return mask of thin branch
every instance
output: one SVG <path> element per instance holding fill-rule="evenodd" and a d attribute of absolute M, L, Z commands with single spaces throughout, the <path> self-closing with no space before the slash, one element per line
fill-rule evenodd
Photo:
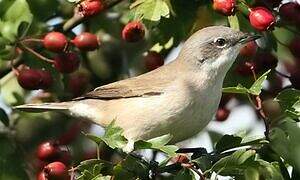
<path fill-rule="evenodd" d="M 181 148 L 176 151 L 176 153 L 189 153 L 204 152 L 205 151 L 206 152 L 205 148 L 200 148 L 202 147 L 198 148 Z"/>
<path fill-rule="evenodd" d="M 288 79 L 291 77 L 283 73 L 278 71 L 278 70 L 275 69 L 275 73 L 285 78 L 289 78 Z"/>
<path fill-rule="evenodd" d="M 48 58 L 35 51 L 32 49 L 21 43 L 18 44 L 20 44 L 20 48 L 29 52 L 37 57 L 42 60 L 49 63 L 53 64 L 54 60 Z"/>

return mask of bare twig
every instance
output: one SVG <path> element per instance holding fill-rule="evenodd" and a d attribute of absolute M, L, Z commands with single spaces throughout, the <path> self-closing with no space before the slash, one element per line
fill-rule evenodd
<path fill-rule="evenodd" d="M 54 60 L 48 58 L 35 51 L 27 46 L 21 43 L 19 43 L 20 45 L 19 47 L 22 49 L 27 51 L 34 55 L 40 59 L 46 62 L 53 64 Z"/>

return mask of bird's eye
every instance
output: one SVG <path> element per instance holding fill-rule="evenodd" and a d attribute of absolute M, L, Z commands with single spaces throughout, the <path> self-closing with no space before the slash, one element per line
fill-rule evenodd
<path fill-rule="evenodd" d="M 226 40 L 223 38 L 219 38 L 215 39 L 214 43 L 215 43 L 217 47 L 221 48 L 225 47 L 226 44 Z"/>

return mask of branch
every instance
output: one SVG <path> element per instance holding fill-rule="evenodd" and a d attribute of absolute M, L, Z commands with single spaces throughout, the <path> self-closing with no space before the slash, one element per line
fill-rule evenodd
<path fill-rule="evenodd" d="M 74 9 L 74 13 L 73 17 L 68 20 L 67 21 L 63 26 L 63 31 L 66 32 L 70 31 L 72 29 L 83 22 L 89 18 L 87 17 L 85 17 L 80 14 L 79 10 L 79 6 L 76 6 Z M 104 10 L 107 9 L 108 9 L 121 2 L 123 0 L 102 0 L 102 2 L 104 5 Z"/>

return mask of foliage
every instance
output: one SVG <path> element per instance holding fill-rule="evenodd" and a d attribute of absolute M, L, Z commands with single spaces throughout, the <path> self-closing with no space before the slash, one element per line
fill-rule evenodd
<path fill-rule="evenodd" d="M 299 35 L 299 22 L 285 19 L 278 10 L 281 6 L 265 1 L 260 2 L 252 0 L 236 0 L 235 14 L 231 16 L 223 16 L 215 11 L 211 1 L 197 0 L 137 0 L 133 1 L 109 0 L 102 0 L 105 9 L 98 14 L 90 17 L 83 17 L 80 6 L 84 0 L 0 0 L 0 88 L 1 92 L 0 125 L 0 179 L 18 180 L 33 179 L 38 172 L 43 172 L 42 162 L 35 157 L 36 148 L 42 141 L 51 140 L 62 149 L 71 154 L 71 165 L 64 159 L 58 159 L 68 165 L 69 174 L 80 180 L 159 179 L 192 180 L 202 178 L 213 179 L 214 177 L 229 176 L 234 179 L 249 180 L 293 180 L 300 179 L 300 129 L 299 125 L 300 111 L 300 96 L 299 85 L 292 82 L 291 86 L 283 87 L 278 80 L 286 82 L 299 71 L 299 57 L 291 52 L 288 43 Z M 67 101 L 98 86 L 128 77 L 134 72 L 138 74 L 147 71 L 141 54 L 148 51 L 155 51 L 166 57 L 173 49 L 199 29 L 214 24 L 226 25 L 235 29 L 264 36 L 259 41 L 258 53 L 252 57 L 239 56 L 225 79 L 223 91 L 225 97 L 229 94 L 235 97 L 238 103 L 252 107 L 258 115 L 257 119 L 263 121 L 266 129 L 264 137 L 251 137 L 248 132 L 242 134 L 222 134 L 212 131 L 208 132 L 213 146 L 211 152 L 204 148 L 180 148 L 172 144 L 172 134 L 167 134 L 147 140 L 135 141 L 132 153 L 123 151 L 129 143 L 123 133 L 123 129 L 117 126 L 115 119 L 106 127 L 103 135 L 95 135 L 88 124 L 72 118 L 61 113 L 44 113 L 34 114 L 15 111 L 11 107 L 27 102 L 32 103 L 59 101 Z M 76 52 L 80 55 L 81 67 L 77 72 L 69 74 L 59 73 L 50 62 L 58 54 L 43 48 L 43 36 L 52 31 L 63 32 L 69 42 L 66 50 Z M 25 67 L 48 70 L 54 79 L 51 88 L 32 92 L 24 89 L 18 83 L 18 72 Z M 258 31 L 248 21 L 249 8 L 258 6 L 267 7 L 278 19 L 271 28 L 263 32 Z M 73 46 L 72 40 L 82 29 L 99 36 L 101 47 L 94 51 L 84 52 Z M 137 21 L 143 23 L 146 29 L 145 39 L 135 43 L 124 42 L 121 38 L 121 28 L 130 21 Z M 274 55 L 291 75 L 283 75 L 275 69 L 271 61 L 256 62 L 262 52 Z M 268 117 L 268 112 L 265 112 L 264 103 L 268 98 L 279 104 L 281 111 L 273 114 L 281 114 L 274 118 Z M 254 63 L 257 67 L 251 66 L 250 75 L 238 74 L 236 70 L 246 61 Z M 160 161 L 143 157 L 145 151 L 162 154 Z M 190 154 L 187 160 L 181 162 L 178 157 L 181 152 Z M 70 83 L 75 74 L 78 78 L 84 76 Z M 80 82 L 88 82 L 85 86 Z M 74 95 L 74 89 L 79 94 Z M 73 28 L 79 26 L 83 28 Z"/>

